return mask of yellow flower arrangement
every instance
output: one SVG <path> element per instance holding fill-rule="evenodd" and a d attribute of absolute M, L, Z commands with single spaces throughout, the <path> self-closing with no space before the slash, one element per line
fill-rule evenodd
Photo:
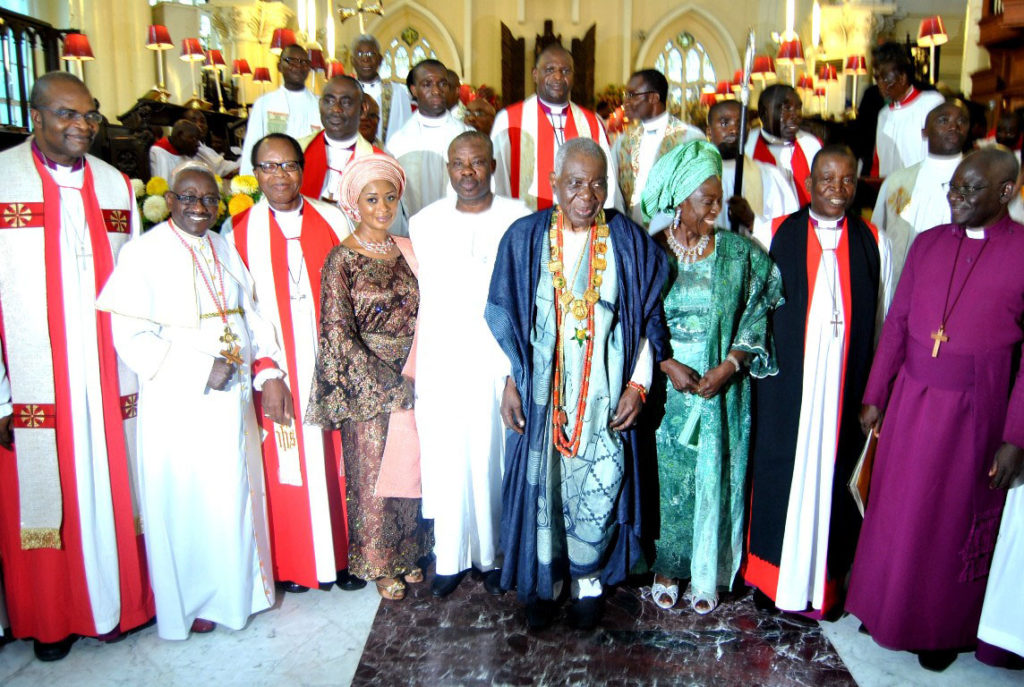
<path fill-rule="evenodd" d="M 169 190 L 168 182 L 163 177 L 154 176 L 147 183 L 145 188 L 147 196 L 161 196 Z"/>
<path fill-rule="evenodd" d="M 243 212 L 255 204 L 254 199 L 249 195 L 242 193 L 236 193 L 230 200 L 228 204 L 228 211 L 231 216 L 235 216 Z"/>
<path fill-rule="evenodd" d="M 251 196 L 259 192 L 259 187 L 258 182 L 254 176 L 250 175 L 238 175 L 231 179 L 230 189 L 233 194 L 243 194 Z"/>

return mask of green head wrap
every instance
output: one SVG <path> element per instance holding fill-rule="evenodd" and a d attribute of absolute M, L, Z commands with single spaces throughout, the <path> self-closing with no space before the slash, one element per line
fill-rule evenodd
<path fill-rule="evenodd" d="M 704 140 L 693 140 L 676 147 L 656 161 L 649 173 L 641 198 L 641 208 L 645 221 L 650 221 L 651 217 L 662 211 L 671 211 L 684 201 L 702 184 L 711 177 L 721 178 L 723 165 L 721 156 L 716 146 Z"/>

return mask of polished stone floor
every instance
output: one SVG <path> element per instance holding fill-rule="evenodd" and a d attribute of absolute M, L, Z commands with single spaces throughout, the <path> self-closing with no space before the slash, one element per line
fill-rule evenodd
<path fill-rule="evenodd" d="M 879 687 L 1007 687 L 1024 685 L 1024 673 L 999 670 L 979 664 L 970 654 L 963 655 L 942 675 L 921 670 L 912 655 L 884 650 L 857 632 L 858 621 L 853 617 L 819 625 L 784 617 L 759 615 L 747 597 L 726 601 L 712 616 L 700 617 L 687 610 L 661 611 L 652 604 L 645 588 L 622 587 L 609 600 L 602 628 L 589 632 L 572 631 L 561 620 L 543 633 L 526 633 L 522 611 L 511 593 L 499 598 L 487 596 L 479 582 L 467 578 L 453 595 L 440 601 L 430 596 L 427 584 L 415 586 L 404 602 L 380 602 L 372 585 L 358 592 L 318 591 L 280 596 L 276 608 L 255 617 L 238 633 L 221 629 L 180 642 L 160 641 L 153 626 L 132 634 L 118 644 L 102 645 L 94 639 L 79 640 L 64 661 L 46 664 L 35 661 L 29 642 L 15 642 L 0 649 L 0 686 L 147 685 L 194 687 L 248 685 L 695 685 L 734 686 L 811 685 Z"/>

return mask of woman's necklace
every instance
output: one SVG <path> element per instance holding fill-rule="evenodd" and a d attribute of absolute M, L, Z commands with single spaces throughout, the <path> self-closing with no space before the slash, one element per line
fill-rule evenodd
<path fill-rule="evenodd" d="M 356 230 L 351 234 L 360 246 L 365 250 L 374 253 L 382 255 L 387 255 L 394 244 L 394 242 L 390 235 L 386 235 L 385 240 L 380 242 L 369 241 L 361 239 Z"/>
<path fill-rule="evenodd" d="M 710 243 L 711 234 L 707 234 L 702 236 L 695 246 L 691 247 L 687 247 L 677 240 L 675 236 L 675 230 L 678 225 L 674 223 L 667 234 L 667 241 L 669 246 L 680 262 L 687 264 L 693 264 L 698 260 Z"/>

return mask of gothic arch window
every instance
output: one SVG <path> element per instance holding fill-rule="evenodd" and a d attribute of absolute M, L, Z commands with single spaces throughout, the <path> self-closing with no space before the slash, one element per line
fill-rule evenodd
<path fill-rule="evenodd" d="M 437 56 L 429 41 L 414 28 L 410 26 L 402 31 L 400 35 L 394 38 L 384 47 L 380 75 L 382 79 L 391 79 L 404 82 L 411 68 L 424 59 L 437 59 Z"/>
<path fill-rule="evenodd" d="M 714 88 L 716 84 L 716 71 L 705 47 L 688 32 L 684 31 L 665 43 L 655 61 L 655 68 L 665 74 L 669 84 L 668 106 L 674 113 L 687 112 L 692 104 L 699 103 L 702 90 L 706 87 Z"/>

